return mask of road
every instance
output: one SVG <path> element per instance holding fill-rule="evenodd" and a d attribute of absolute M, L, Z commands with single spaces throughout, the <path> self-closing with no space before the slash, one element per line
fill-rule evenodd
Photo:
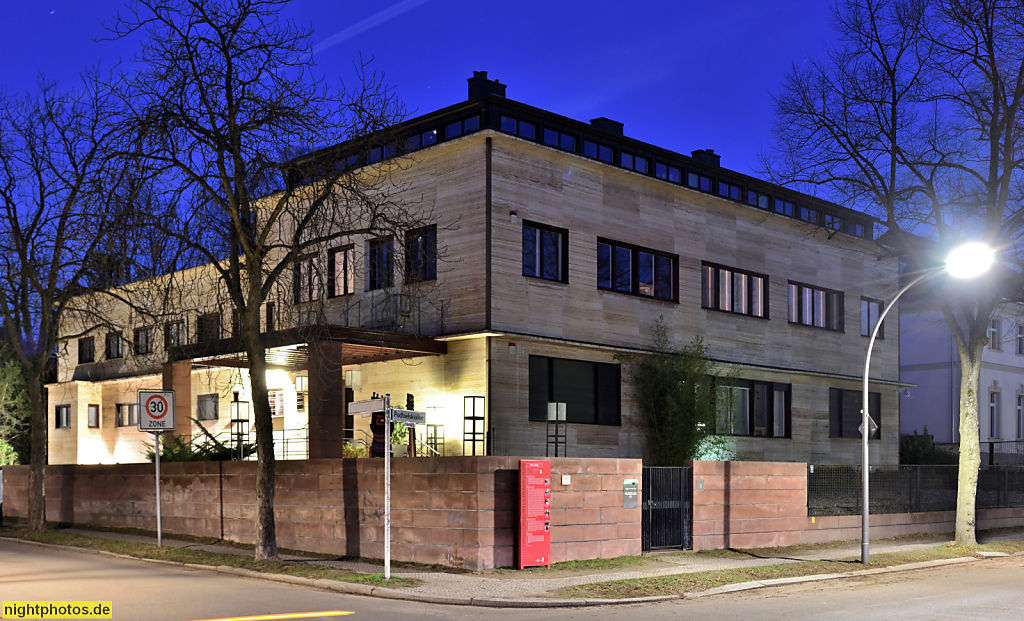
<path fill-rule="evenodd" d="M 318 618 L 331 620 L 442 619 L 488 619 L 492 621 L 559 620 L 620 621 L 624 618 L 651 620 L 704 619 L 748 621 L 758 619 L 788 619 L 838 621 L 869 618 L 874 621 L 926 619 L 931 620 L 1020 619 L 1024 614 L 1024 557 L 989 560 L 964 565 L 798 585 L 704 598 L 645 605 L 574 609 L 497 610 L 475 607 L 445 606 L 345 595 L 316 589 L 129 560 L 88 553 L 41 547 L 0 539 L 0 599 L 7 601 L 112 601 L 115 620 L 190 621 L 256 615 L 335 611 L 353 613 Z"/>

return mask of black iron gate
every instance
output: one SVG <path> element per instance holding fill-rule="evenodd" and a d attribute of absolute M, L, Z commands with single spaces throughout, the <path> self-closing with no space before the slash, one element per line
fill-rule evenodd
<path fill-rule="evenodd" d="M 680 549 L 692 549 L 693 498 L 692 489 L 692 468 L 684 467 L 646 467 L 642 468 L 642 550 L 646 552 L 655 549 L 673 548 Z"/>

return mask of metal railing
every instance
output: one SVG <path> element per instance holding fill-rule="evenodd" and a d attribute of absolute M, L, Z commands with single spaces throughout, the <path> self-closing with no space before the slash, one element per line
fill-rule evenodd
<path fill-rule="evenodd" d="M 344 327 L 354 327 L 425 336 L 437 336 L 445 331 L 446 303 L 442 300 L 433 300 L 404 293 L 393 293 L 389 292 L 375 295 L 366 294 L 348 304 L 341 312 L 339 316 L 324 317 L 328 324 L 338 320 Z"/>
<path fill-rule="evenodd" d="M 991 466 L 1024 466 L 1024 440 L 1010 440 L 1008 441 L 990 441 L 981 443 L 981 464 Z"/>
<path fill-rule="evenodd" d="M 925 466 L 905 465 L 874 467 L 870 469 L 870 513 L 900 513 L 956 510 L 959 466 Z M 808 516 L 861 515 L 861 466 L 815 464 L 808 467 L 807 490 Z M 976 508 L 987 508 L 1024 506 L 1024 468 L 1013 466 L 995 466 L 980 469 L 979 474 Z"/>

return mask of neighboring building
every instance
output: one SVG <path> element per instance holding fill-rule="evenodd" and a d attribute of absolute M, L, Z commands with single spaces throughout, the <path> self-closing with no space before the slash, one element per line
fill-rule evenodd
<path fill-rule="evenodd" d="M 940 309 L 924 307 L 916 303 L 905 305 L 900 317 L 901 379 L 915 387 L 906 389 L 902 401 L 901 434 L 910 434 L 927 430 L 938 443 L 959 443 L 960 361 L 955 341 Z M 991 441 L 1024 439 L 1024 303 L 1006 303 L 990 322 L 988 332 L 989 344 L 983 349 L 978 391 L 979 430 L 983 453 L 988 450 L 984 443 Z"/>
<path fill-rule="evenodd" d="M 872 217 L 722 168 L 713 150 L 694 151 L 691 158 L 624 136 L 622 124 L 601 117 L 586 124 L 504 98 L 506 87 L 480 73 L 469 80 L 470 100 L 406 122 L 400 128 L 409 159 L 393 173 L 396 198 L 432 210 L 437 220 L 395 239 L 355 239 L 326 249 L 296 270 L 302 286 L 267 305 L 265 327 L 276 345 L 267 379 L 274 392 L 277 432 L 315 457 L 338 456 L 342 442 L 365 438 L 368 420 L 345 414 L 344 403 L 388 392 L 402 405 L 408 392 L 428 418 L 418 437 L 446 454 L 544 455 L 548 447 L 548 402 L 567 404 L 566 452 L 569 456 L 636 457 L 644 453 L 644 430 L 632 404 L 628 374 L 616 356 L 650 349 L 653 325 L 662 316 L 680 347 L 699 334 L 731 384 L 720 392 L 718 432 L 734 436 L 739 458 L 821 463 L 860 462 L 860 383 L 868 320 L 897 280 L 898 264 L 873 239 Z M 216 435 L 231 431 L 231 417 L 245 418 L 249 389 L 240 349 L 211 279 L 206 297 L 175 319 L 153 323 L 112 308 L 110 317 L 124 317 L 120 334 L 97 333 L 71 343 L 60 360 L 58 384 L 50 385 L 51 463 L 140 461 L 143 436 L 131 427 L 136 389 L 163 387 L 176 389 L 180 420 L 195 416 Z M 892 326 L 875 348 L 872 371 L 872 411 L 882 426 L 870 448 L 873 463 L 896 463 L 899 431 L 898 331 Z M 422 270 L 396 269 L 403 253 L 419 257 Z M 196 268 L 194 278 L 209 278 L 210 269 Z M 308 275 L 317 265 L 326 266 L 319 278 Z"/>

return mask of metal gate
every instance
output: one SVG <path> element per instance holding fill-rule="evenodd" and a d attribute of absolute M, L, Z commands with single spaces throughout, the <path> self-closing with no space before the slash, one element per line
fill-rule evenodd
<path fill-rule="evenodd" d="M 679 549 L 692 549 L 693 498 L 692 491 L 692 467 L 646 467 L 642 467 L 642 550 L 646 552 L 656 549 L 674 548 Z"/>

